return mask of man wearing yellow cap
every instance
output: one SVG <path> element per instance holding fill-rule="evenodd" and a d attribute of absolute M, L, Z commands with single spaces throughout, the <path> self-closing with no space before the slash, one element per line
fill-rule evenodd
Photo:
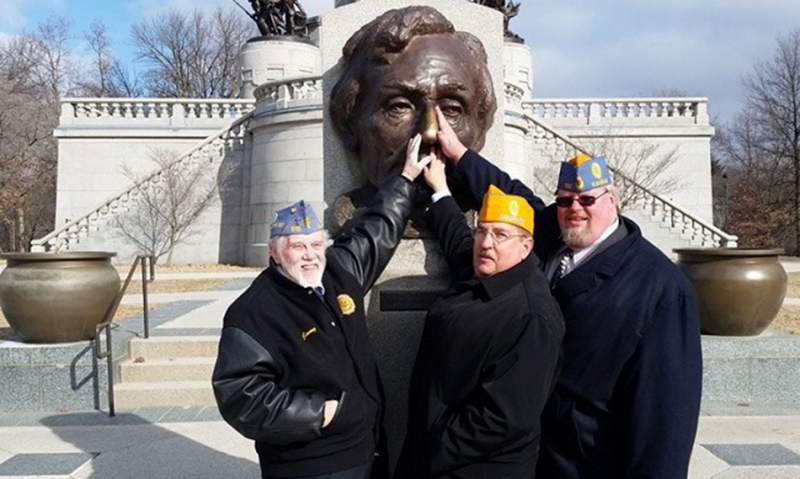
<path fill-rule="evenodd" d="M 531 478 L 535 468 L 540 446 L 540 413 L 554 386 L 564 330 L 563 319 L 539 267 L 539 260 L 533 252 L 534 211 L 524 198 L 505 194 L 495 187 L 489 187 L 484 195 L 474 239 L 463 214 L 448 190 L 442 160 L 434 160 L 425 172 L 425 179 L 434 192 L 433 203 L 426 214 L 426 224 L 439 240 L 452 277 L 451 288 L 432 305 L 427 315 L 410 385 L 407 435 L 394 478 L 399 479 L 419 479 L 439 477 L 468 478 Z"/>
<path fill-rule="evenodd" d="M 472 151 L 467 151 L 441 114 L 439 140 L 444 154 L 455 163 L 450 181 L 471 195 L 473 204 L 478 205 L 480 190 L 493 183 L 503 191 L 525 197 L 537 212 L 535 253 L 545 262 L 545 273 L 565 318 L 564 362 L 555 389 L 542 414 L 543 438 L 537 476 L 544 479 L 641 478 L 664 479 L 685 479 L 697 428 L 701 391 L 702 364 L 698 313 L 693 288 L 676 266 L 641 235 L 638 225 L 618 213 L 619 201 L 604 158 L 581 155 L 561 165 L 556 202 L 548 207 L 525 186 Z"/>

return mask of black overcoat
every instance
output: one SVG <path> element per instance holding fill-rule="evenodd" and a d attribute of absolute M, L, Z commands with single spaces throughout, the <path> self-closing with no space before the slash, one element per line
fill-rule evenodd
<path fill-rule="evenodd" d="M 472 236 L 463 215 L 452 197 L 445 197 L 430 207 L 425 220 L 439 239 L 453 279 L 453 286 L 429 309 L 411 379 L 408 428 L 395 479 L 456 478 L 532 478 L 539 452 L 540 413 L 554 385 L 564 330 L 563 320 L 533 253 L 512 268 L 483 279 L 475 279 L 472 263 Z"/>
<path fill-rule="evenodd" d="M 583 263 L 558 282 L 553 292 L 561 307 L 566 323 L 563 366 L 555 390 L 544 411 L 542 451 L 538 469 L 540 479 L 643 478 L 685 479 L 698 422 L 702 382 L 702 365 L 699 320 L 693 288 L 677 267 L 662 253 L 642 236 L 639 227 L 631 220 L 621 216 L 621 222 L 628 234 Z M 548 207 L 521 182 L 514 180 L 474 152 L 468 152 L 457 164 L 453 178 L 477 203 L 491 182 L 507 193 L 525 196 L 536 210 L 536 251 L 545 263 L 562 248 L 554 204 Z"/>

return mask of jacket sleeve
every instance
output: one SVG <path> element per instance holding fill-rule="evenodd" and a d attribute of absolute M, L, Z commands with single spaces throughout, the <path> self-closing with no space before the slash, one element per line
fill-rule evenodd
<path fill-rule="evenodd" d="M 290 389 L 279 387 L 276 378 L 276 367 L 274 359 L 264 347 L 244 331 L 235 327 L 227 327 L 222 330 L 218 357 L 212 377 L 212 384 L 216 401 L 222 417 L 235 429 L 245 437 L 272 444 L 285 444 L 310 441 L 320 435 L 326 397 L 320 392 L 308 389 Z"/>
<path fill-rule="evenodd" d="M 497 344 L 492 346 L 491 360 L 483 367 L 481 382 L 462 405 L 445 412 L 441 420 L 433 429 L 428 439 L 431 476 L 438 477 L 483 459 L 526 438 L 537 437 L 541 434 L 540 414 L 553 388 L 560 355 L 560 334 L 550 328 L 544 318 L 527 316 L 514 321 L 497 333 Z"/>
<path fill-rule="evenodd" d="M 365 291 L 369 290 L 387 265 L 400 241 L 412 208 L 413 183 L 401 175 L 393 175 L 384 181 L 366 211 L 360 216 L 350 229 L 336 238 L 333 245 L 328 250 L 329 257 L 333 257 L 349 272 L 355 276 Z"/>
<path fill-rule="evenodd" d="M 446 196 L 433 204 L 426 213 L 425 218 L 426 224 L 438 239 L 445 259 L 450 270 L 452 283 L 467 280 L 475 274 L 472 262 L 472 250 L 473 238 L 469 227 L 463 214 L 452 196 Z"/>
<path fill-rule="evenodd" d="M 687 476 L 688 466 L 698 424 L 701 397 L 702 367 L 699 321 L 695 299 L 691 293 L 675 295 L 676 299 L 661 306 L 652 319 L 651 326 L 643 332 L 641 341 L 626 373 L 624 386 L 629 400 L 625 407 L 630 411 L 629 429 L 627 433 L 626 477 L 661 479 L 682 479 Z"/>
<path fill-rule="evenodd" d="M 475 209 L 481 209 L 482 199 L 491 183 L 507 194 L 512 194 L 525 198 L 537 214 L 545 209 L 545 204 L 533 191 L 520 181 L 512 178 L 502 170 L 472 150 L 468 150 L 458 162 L 452 172 L 451 178 L 461 191 L 465 192 L 471 202 L 470 206 Z"/>

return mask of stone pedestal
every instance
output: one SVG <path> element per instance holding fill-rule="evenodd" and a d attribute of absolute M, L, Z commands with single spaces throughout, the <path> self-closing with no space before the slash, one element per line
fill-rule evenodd
<path fill-rule="evenodd" d="M 425 317 L 431 303 L 448 287 L 449 271 L 444 261 L 437 240 L 402 240 L 390 263 L 371 291 L 366 303 L 368 324 L 386 394 L 386 404 L 385 423 L 392 465 L 394 465 L 405 437 L 407 420 L 409 380 L 420 340 Z"/>
<path fill-rule="evenodd" d="M 249 266 L 268 266 L 268 228 L 275 211 L 301 199 L 309 201 L 317 211 L 323 211 L 322 196 L 322 145 L 321 139 L 322 117 L 319 81 L 305 80 L 294 85 L 277 88 L 274 95 L 260 92 L 255 111 L 255 118 L 249 123 L 250 143 L 250 154 L 243 194 L 248 213 L 242 216 L 246 238 L 244 261 Z M 306 40 L 295 37 L 276 36 L 252 39 L 243 46 L 240 55 L 243 77 L 242 96 L 255 97 L 255 88 L 267 82 L 303 76 L 307 78 L 321 73 L 321 60 L 318 47 Z"/>
<path fill-rule="evenodd" d="M 267 36 L 249 39 L 241 48 L 239 58 L 242 82 L 240 90 L 240 98 L 253 98 L 254 89 L 264 83 L 282 78 L 309 75 L 315 75 L 321 73 L 321 59 L 318 47 L 309 40 L 290 36 Z"/>
<path fill-rule="evenodd" d="M 531 98 L 533 86 L 534 76 L 532 58 L 530 49 L 526 44 L 512 41 L 505 41 L 503 48 L 503 69 L 505 82 L 520 87 L 523 91 L 523 98 L 527 99 Z"/>

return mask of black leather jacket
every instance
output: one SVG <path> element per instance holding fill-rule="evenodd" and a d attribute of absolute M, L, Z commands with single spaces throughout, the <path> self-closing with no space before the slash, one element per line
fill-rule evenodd
<path fill-rule="evenodd" d="M 348 231 L 340 235 L 326 251 L 327 265 L 323 276 L 324 298 L 318 298 L 310 288 L 304 288 L 285 277 L 277 268 L 266 269 L 230 307 L 226 314 L 212 383 L 219 409 L 224 419 L 243 435 L 255 440 L 264 474 L 280 476 L 315 475 L 350 468 L 372 461 L 379 449 L 383 401 L 379 377 L 366 326 L 364 297 L 388 263 L 399 242 L 412 207 L 413 184 L 403 177 L 394 176 L 384 182 L 367 210 Z M 333 421 L 322 429 L 324 401 L 339 398 L 340 403 Z"/>

